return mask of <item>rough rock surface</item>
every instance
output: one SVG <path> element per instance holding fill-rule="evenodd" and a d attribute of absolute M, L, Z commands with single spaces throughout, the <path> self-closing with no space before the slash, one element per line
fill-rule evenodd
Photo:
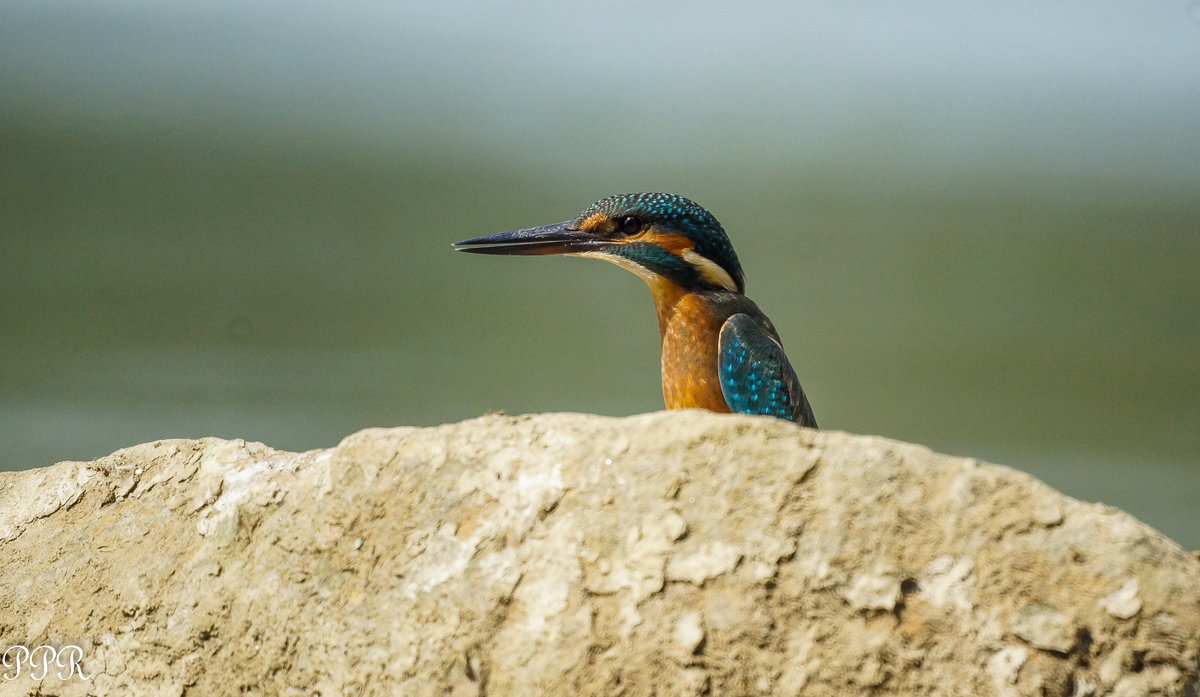
<path fill-rule="evenodd" d="M 675 411 L 621 419 L 569 414 L 485 418 L 433 428 L 371 429 L 352 435 L 335 448 L 296 454 L 238 440 L 172 440 L 134 446 L 95 461 L 0 475 L 0 648 L 79 645 L 84 674 L 0 677 L 1 695 L 904 695 L 1197 695 L 1200 645 L 1200 560 L 1121 511 L 1068 499 L 1023 473 L 880 438 L 808 430 L 766 418 Z"/>

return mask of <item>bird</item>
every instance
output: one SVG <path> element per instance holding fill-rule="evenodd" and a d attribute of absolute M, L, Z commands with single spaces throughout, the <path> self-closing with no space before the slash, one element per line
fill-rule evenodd
<path fill-rule="evenodd" d="M 664 402 L 667 410 L 699 408 L 716 412 L 767 415 L 795 422 L 802 426 L 817 428 L 812 408 L 771 321 L 745 294 L 745 281 L 740 262 L 722 225 L 709 211 L 682 195 L 663 193 L 633 193 L 610 196 L 593 202 L 573 220 L 471 238 L 452 244 L 457 251 L 494 255 L 565 255 L 601 259 L 615 264 L 641 277 L 650 288 L 656 308 L 661 340 L 661 368 Z"/>

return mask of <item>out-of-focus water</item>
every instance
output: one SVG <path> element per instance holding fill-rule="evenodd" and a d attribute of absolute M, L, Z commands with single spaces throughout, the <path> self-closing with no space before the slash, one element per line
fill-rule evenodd
<path fill-rule="evenodd" d="M 1028 16 L 1000 14 L 986 28 L 959 11 L 925 20 L 790 9 L 794 26 L 715 8 L 689 8 L 691 36 L 725 39 L 716 53 L 665 48 L 645 25 L 609 27 L 647 50 L 640 64 L 626 54 L 572 53 L 571 18 L 548 6 L 533 20 L 474 18 L 454 28 L 440 11 L 370 9 L 366 18 L 314 7 L 284 18 L 213 2 L 173 10 L 135 4 L 14 3 L 0 15 L 0 239 L 0 469 L 25 469 L 167 437 L 243 437 L 290 449 L 325 447 L 360 427 L 437 424 L 494 410 L 636 413 L 660 408 L 656 322 L 642 282 L 617 268 L 587 260 L 481 258 L 451 253 L 449 242 L 478 234 L 567 219 L 600 195 L 636 190 L 674 190 L 707 205 L 725 225 L 742 259 L 750 294 L 776 322 L 823 427 L 886 435 L 1018 467 L 1079 498 L 1119 505 L 1193 549 L 1200 543 L 1200 173 L 1200 90 L 1180 90 L 1200 75 L 1200 24 L 1182 31 L 1161 14 L 1133 20 L 1115 5 L 1038 18 L 1061 31 L 1024 30 Z M 862 51 L 829 37 L 839 32 L 876 40 Z M 681 28 L 667 15 L 641 19 L 661 31 Z"/>

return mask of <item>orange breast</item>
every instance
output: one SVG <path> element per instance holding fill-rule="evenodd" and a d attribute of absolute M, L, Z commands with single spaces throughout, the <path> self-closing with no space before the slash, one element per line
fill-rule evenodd
<path fill-rule="evenodd" d="M 666 409 L 702 408 L 727 414 L 730 410 L 721 391 L 717 366 L 719 335 L 724 320 L 702 296 L 690 293 L 674 292 L 665 289 L 655 293 L 662 339 L 662 382 Z"/>

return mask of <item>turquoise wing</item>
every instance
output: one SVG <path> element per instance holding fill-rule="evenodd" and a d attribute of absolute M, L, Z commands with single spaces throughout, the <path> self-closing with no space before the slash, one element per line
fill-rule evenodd
<path fill-rule="evenodd" d="M 748 314 L 738 313 L 727 319 L 720 330 L 718 370 L 722 392 L 732 412 L 773 416 L 794 421 L 804 426 L 816 428 L 817 424 L 806 396 L 780 344 L 762 324 Z"/>

